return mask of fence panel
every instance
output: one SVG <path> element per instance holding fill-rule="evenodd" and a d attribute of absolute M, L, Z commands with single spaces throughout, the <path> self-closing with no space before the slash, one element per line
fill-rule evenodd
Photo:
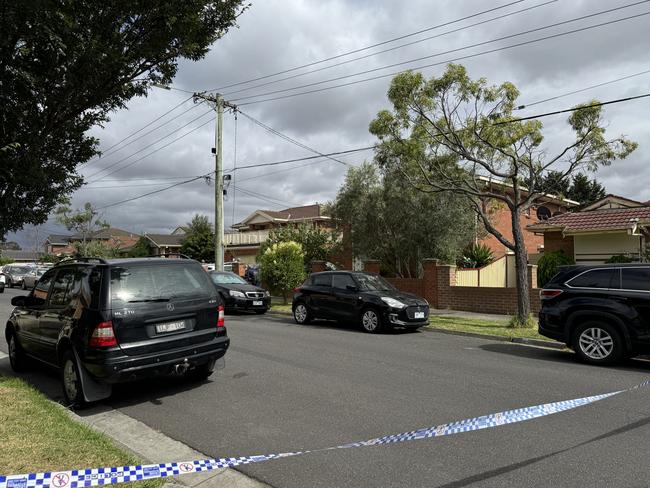
<path fill-rule="evenodd" d="M 458 268 L 456 272 L 456 286 L 476 287 L 479 286 L 479 269 L 462 269 Z"/>

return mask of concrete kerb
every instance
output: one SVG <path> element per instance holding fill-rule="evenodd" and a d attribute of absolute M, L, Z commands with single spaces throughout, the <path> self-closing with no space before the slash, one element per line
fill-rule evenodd
<path fill-rule="evenodd" d="M 543 347 L 561 350 L 566 349 L 565 345 L 558 342 L 534 339 L 513 337 L 506 337 L 494 335 L 450 330 L 438 328 L 431 326 L 426 326 L 419 330 L 441 333 L 445 334 L 469 337 L 492 340 L 504 342 L 508 342 L 539 347 Z M 292 313 L 286 312 L 269 310 L 266 314 L 282 317 L 290 317 Z M 457 317 L 460 315 L 453 315 L 440 313 L 436 313 L 435 316 L 452 316 Z"/>
<path fill-rule="evenodd" d="M 149 463 L 156 463 L 208 459 L 212 457 L 202 453 L 151 428 L 145 424 L 118 411 L 112 409 L 97 413 L 81 416 L 61 406 L 75 421 L 86 425 L 92 429 L 108 436 L 122 448 Z M 268 485 L 247 476 L 234 469 L 222 469 L 170 478 L 165 484 L 165 488 L 194 488 L 200 485 L 206 488 L 268 488 Z"/>

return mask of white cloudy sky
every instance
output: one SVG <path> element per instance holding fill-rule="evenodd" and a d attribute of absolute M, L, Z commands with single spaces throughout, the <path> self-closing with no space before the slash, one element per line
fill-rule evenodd
<path fill-rule="evenodd" d="M 233 100 L 245 113 L 322 153 L 371 145 L 374 141 L 366 129 L 373 116 L 388 104 L 385 96 L 391 77 L 300 96 L 259 103 L 245 103 L 348 82 L 461 57 L 596 24 L 650 12 L 650 2 L 610 0 L 534 0 L 487 2 L 480 0 L 263 0 L 253 0 L 253 5 L 240 19 L 239 26 L 214 45 L 206 58 L 198 62 L 182 62 L 173 86 L 181 90 L 196 91 L 213 89 L 275 73 L 425 29 L 510 3 L 508 7 L 351 55 L 271 78 L 222 90 L 227 100 Z M 99 207 L 134 197 L 213 170 L 214 124 L 205 104 L 179 115 L 194 105 L 191 100 L 109 152 L 105 150 L 183 101 L 188 93 L 154 88 L 146 98 L 132 100 L 127 109 L 114 114 L 108 126 L 94 131 L 107 155 L 79 169 L 89 183 L 73 195 L 73 205 L 81 207 L 86 200 Z M 513 81 L 521 90 L 521 102 L 527 104 L 650 69 L 649 15 L 463 60 L 472 77 L 485 77 L 492 82 Z M 235 173 L 235 183 L 243 192 L 229 193 L 226 205 L 226 225 L 238 221 L 257 208 L 277 209 L 333 199 L 343 179 L 347 166 L 324 158 L 275 167 L 240 170 Z M 114 226 L 138 232 L 167 232 L 188 221 L 196 213 L 213 214 L 214 188 L 200 180 L 105 210 L 103 217 Z M 610 192 L 641 200 L 650 200 L 649 125 L 647 120 L 650 98 L 607 107 L 608 135 L 625 134 L 640 144 L 638 150 L 626 160 L 600 170 L 596 176 Z M 278 137 L 238 115 L 236 157 L 239 166 L 314 155 Z M 650 92 L 650 72 L 624 80 L 521 110 L 521 116 L 561 109 L 592 98 L 607 100 Z M 546 140 L 551 150 L 570 139 L 565 116 L 544 118 Z M 309 84 L 452 50 L 456 52 L 307 88 L 265 96 L 249 97 Z M 31 228 L 6 238 L 18 240 L 28 249 L 49 233 L 65 231 L 52 220 L 37 229 Z M 459 48 L 626 5 L 631 7 L 469 49 Z M 256 85 L 324 67 L 431 36 L 437 38 L 262 87 Z M 224 128 L 224 168 L 231 169 L 235 161 L 234 117 L 226 113 Z M 339 157 L 354 166 L 372 155 L 367 151 Z M 153 154 L 147 154 L 204 123 L 208 124 Z M 443 64 L 421 70 L 428 76 L 439 74 L 445 68 Z M 146 135 L 146 132 L 167 121 L 166 125 Z M 488 19 L 513 13 L 497 21 Z M 538 6 L 525 12 L 514 12 Z"/>

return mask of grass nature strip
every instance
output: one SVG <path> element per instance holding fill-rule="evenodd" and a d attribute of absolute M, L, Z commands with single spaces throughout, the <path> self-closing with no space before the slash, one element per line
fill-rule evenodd
<path fill-rule="evenodd" d="M 50 401 L 42 394 L 19 378 L 11 378 L 0 375 L 0 475 L 24 474 L 34 472 L 58 471 L 101 466 L 105 467 L 142 464 L 140 460 L 115 446 L 107 436 L 73 420 L 63 409 Z M 142 481 L 128 484 L 142 488 L 160 488 L 164 483 L 164 479 Z"/>

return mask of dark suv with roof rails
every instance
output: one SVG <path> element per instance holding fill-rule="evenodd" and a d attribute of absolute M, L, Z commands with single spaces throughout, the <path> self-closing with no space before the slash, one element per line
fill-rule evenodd
<path fill-rule="evenodd" d="M 539 334 L 563 342 L 573 349 L 583 361 L 593 364 L 611 364 L 623 358 L 650 352 L 650 264 L 606 264 L 602 265 L 580 265 L 561 267 L 559 271 L 540 292 L 542 306 L 539 315 Z"/>
<path fill-rule="evenodd" d="M 230 346 L 224 323 L 223 304 L 209 277 L 198 262 L 186 259 L 144 258 L 103 260 L 91 258 L 64 261 L 44 273 L 28 296 L 13 297 L 12 303 L 15 307 L 6 325 L 6 331 L 11 367 L 20 372 L 31 357 L 60 369 L 64 395 L 70 405 L 76 406 L 109 397 L 112 384 L 171 373 L 201 379 L 209 377 Z"/>

